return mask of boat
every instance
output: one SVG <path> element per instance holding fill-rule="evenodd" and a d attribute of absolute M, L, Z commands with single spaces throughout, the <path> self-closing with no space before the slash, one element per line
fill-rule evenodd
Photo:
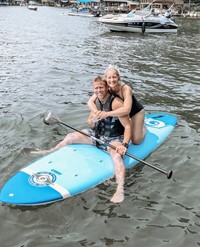
<path fill-rule="evenodd" d="M 93 17 L 100 17 L 101 15 L 101 14 L 100 10 L 84 6 L 80 6 L 82 7 L 78 7 L 78 8 L 76 7 L 69 9 L 70 10 L 66 13 L 70 16 L 78 16 Z"/>
<path fill-rule="evenodd" d="M 166 10 L 164 14 L 160 13 L 159 14 L 153 9 L 149 6 L 141 10 L 133 10 L 131 11 L 127 14 L 120 14 L 116 15 L 112 14 L 108 14 L 99 18 L 98 21 L 105 25 L 110 31 L 128 32 L 141 33 L 177 33 L 178 26 L 174 21 L 171 14 L 171 10 Z"/>
<path fill-rule="evenodd" d="M 100 149 L 95 146 L 86 144 L 71 144 L 63 147 L 56 151 L 42 157 L 30 163 L 11 176 L 3 186 L 0 192 L 0 202 L 4 204 L 15 206 L 28 206 L 43 205 L 56 202 L 77 195 L 94 187 L 113 177 L 115 173 L 114 165 L 111 156 L 104 150 Z M 174 129 L 176 124 L 176 116 L 164 113 L 154 113 L 145 115 L 145 123 L 147 130 L 146 136 L 140 145 L 134 145 L 130 143 L 127 153 L 123 157 L 124 162 L 126 169 L 133 167 L 140 162 L 147 164 L 144 160 L 146 157 L 162 144 Z M 168 179 L 172 176 L 172 170 L 166 174 Z M 58 124 L 62 124 L 74 130 L 75 129 L 61 122 Z M 160 167 L 155 170 L 161 171 Z"/>
<path fill-rule="evenodd" d="M 31 10 L 37 11 L 38 7 L 38 4 L 37 3 L 33 1 L 29 1 L 28 5 L 28 9 Z"/>

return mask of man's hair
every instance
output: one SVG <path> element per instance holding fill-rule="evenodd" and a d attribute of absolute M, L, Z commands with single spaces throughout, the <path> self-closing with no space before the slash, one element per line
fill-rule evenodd
<path fill-rule="evenodd" d="M 97 76 L 94 80 L 93 83 L 96 82 L 104 82 L 105 86 L 107 86 L 107 82 L 105 78 L 101 76 Z"/>

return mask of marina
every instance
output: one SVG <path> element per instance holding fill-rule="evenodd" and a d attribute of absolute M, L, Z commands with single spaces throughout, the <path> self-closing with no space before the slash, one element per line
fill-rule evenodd
<path fill-rule="evenodd" d="M 179 17 L 200 18 L 200 6 L 198 0 L 143 0 L 139 1 L 127 0 L 78 0 L 80 1 L 72 0 L 67 1 L 65 0 L 61 0 L 57 2 L 53 0 L 43 0 L 40 2 L 35 1 L 19 0 L 0 0 L 0 6 L 27 6 L 31 10 L 37 10 L 38 6 L 44 6 L 59 7 L 67 9 L 67 13 L 70 13 L 70 15 L 86 16 L 90 17 L 94 15 L 94 17 L 98 17 L 102 15 L 105 15 L 109 13 L 115 14 L 120 13 L 128 13 L 133 10 L 141 10 L 149 6 L 152 6 L 151 9 L 154 9 L 154 14 L 165 14 L 166 9 L 170 9 L 172 16 Z M 90 9 L 93 13 L 89 14 Z M 62 13 L 65 15 L 65 12 Z M 77 14 L 74 12 L 78 12 Z"/>

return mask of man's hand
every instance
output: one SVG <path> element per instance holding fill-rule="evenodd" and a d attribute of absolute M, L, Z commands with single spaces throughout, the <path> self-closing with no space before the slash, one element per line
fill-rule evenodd
<path fill-rule="evenodd" d="M 123 144 L 120 144 L 120 145 L 116 147 L 116 153 L 117 151 L 120 155 L 124 155 L 126 153 L 127 149 Z"/>

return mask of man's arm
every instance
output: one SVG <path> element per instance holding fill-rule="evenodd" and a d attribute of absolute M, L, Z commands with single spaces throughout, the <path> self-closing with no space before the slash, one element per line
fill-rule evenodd
<path fill-rule="evenodd" d="M 90 112 L 87 122 L 89 127 L 92 128 L 94 127 L 93 114 L 94 113 Z"/>

